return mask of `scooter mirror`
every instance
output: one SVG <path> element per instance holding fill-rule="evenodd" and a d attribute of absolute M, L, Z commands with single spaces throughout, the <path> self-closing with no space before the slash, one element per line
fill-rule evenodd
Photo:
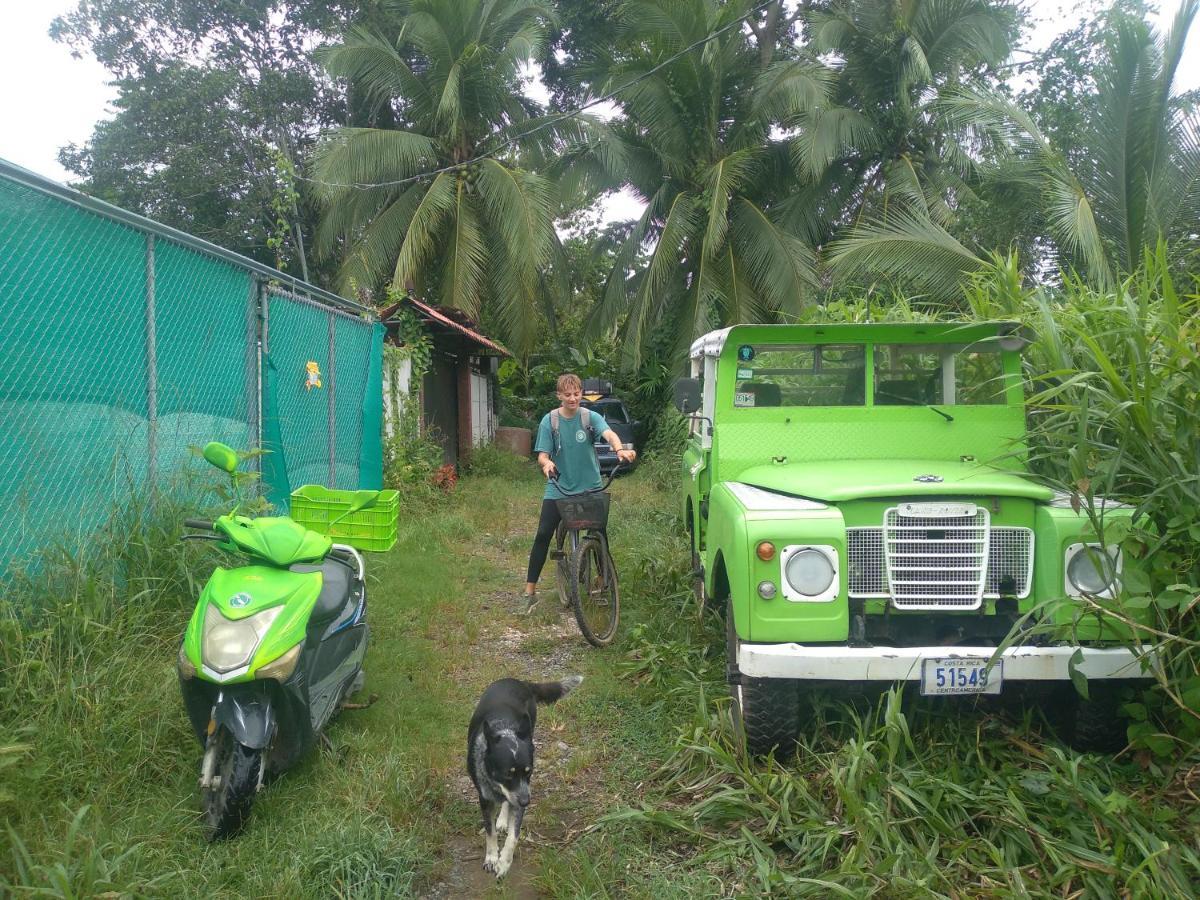
<path fill-rule="evenodd" d="M 232 475 L 238 467 L 238 457 L 236 452 L 231 448 L 219 442 L 210 442 L 203 448 L 203 456 L 212 465 Z"/>

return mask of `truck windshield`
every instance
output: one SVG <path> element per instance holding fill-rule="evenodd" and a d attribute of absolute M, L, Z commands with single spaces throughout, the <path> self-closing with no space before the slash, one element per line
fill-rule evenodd
<path fill-rule="evenodd" d="M 1006 383 L 1000 347 L 985 344 L 949 345 L 879 344 L 874 349 L 874 404 L 879 405 L 971 405 L 1004 404 Z"/>
<path fill-rule="evenodd" d="M 747 345 L 739 348 L 734 407 L 825 406 L 861 406 L 865 404 L 865 349 L 863 345 Z"/>

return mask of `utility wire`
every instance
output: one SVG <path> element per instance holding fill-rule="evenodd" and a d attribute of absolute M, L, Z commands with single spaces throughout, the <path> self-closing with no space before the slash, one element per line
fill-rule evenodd
<path fill-rule="evenodd" d="M 388 187 L 399 187 L 442 174 L 463 169 L 483 160 L 494 158 L 496 153 L 540 131 L 579 115 L 589 108 L 613 99 L 621 92 L 645 80 L 692 51 L 748 20 L 779 0 L 765 0 L 745 14 L 692 43 L 636 78 L 624 83 L 603 95 L 565 112 L 526 131 L 509 138 L 493 148 L 467 160 L 397 180 L 375 183 L 351 183 L 347 184 L 326 182 L 298 175 L 294 176 L 299 180 L 330 187 L 366 190 Z"/>

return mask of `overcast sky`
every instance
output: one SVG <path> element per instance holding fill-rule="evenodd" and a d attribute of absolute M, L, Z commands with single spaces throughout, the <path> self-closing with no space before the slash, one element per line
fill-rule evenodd
<path fill-rule="evenodd" d="M 51 41 L 46 32 L 52 19 L 77 5 L 77 0 L 44 0 L 40 3 L 23 0 L 0 0 L 0 115 L 0 157 L 60 182 L 69 177 L 57 162 L 58 149 L 71 142 L 82 143 L 88 139 L 96 122 L 109 114 L 108 105 L 116 94 L 106 83 L 110 75 L 90 56 L 75 60 L 66 46 Z M 1036 0 L 1029 4 L 1036 24 L 1028 49 L 1043 49 L 1055 34 L 1078 21 L 1080 3 L 1070 0 Z M 1194 27 L 1177 82 L 1183 91 L 1200 85 L 1200 23 Z M 637 213 L 636 201 L 610 201 L 609 219 Z M 1159 29 L 1167 27 L 1181 0 L 1164 0 L 1158 19 Z"/>

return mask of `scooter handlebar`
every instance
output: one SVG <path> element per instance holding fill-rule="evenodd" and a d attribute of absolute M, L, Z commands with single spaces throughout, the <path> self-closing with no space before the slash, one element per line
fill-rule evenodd
<path fill-rule="evenodd" d="M 191 518 L 184 519 L 184 526 L 190 528 L 211 531 L 215 530 L 213 521 Z"/>

